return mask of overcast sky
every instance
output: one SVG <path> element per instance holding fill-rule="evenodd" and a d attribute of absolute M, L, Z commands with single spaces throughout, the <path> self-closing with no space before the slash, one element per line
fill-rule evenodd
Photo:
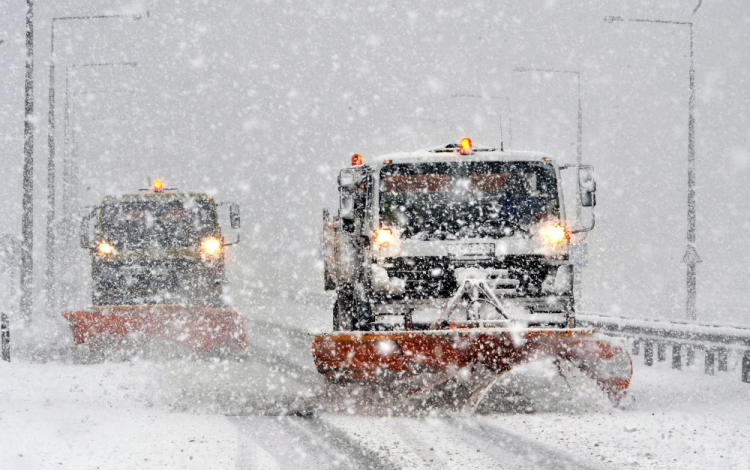
<path fill-rule="evenodd" d="M 45 217 L 50 29 L 52 17 L 149 12 L 143 20 L 72 20 L 56 22 L 58 168 L 67 154 L 80 175 L 75 196 L 79 205 L 95 204 L 106 194 L 129 192 L 144 186 L 148 177 L 162 176 L 169 186 L 212 192 L 218 199 L 240 202 L 243 214 L 243 241 L 230 255 L 234 288 L 261 282 L 313 289 L 323 285 L 318 246 L 322 208 L 336 206 L 336 175 L 354 152 L 372 155 L 448 143 L 466 135 L 483 144 L 500 145 L 501 131 L 507 148 L 546 151 L 563 164 L 575 160 L 577 90 L 574 74 L 513 73 L 514 67 L 536 67 L 580 72 L 583 109 L 583 157 L 595 166 L 598 183 L 597 229 L 588 237 L 590 260 L 584 275 L 584 308 L 597 312 L 634 316 L 684 317 L 686 221 L 689 31 L 686 26 L 603 22 L 605 15 L 693 22 L 696 78 L 697 224 L 699 318 L 749 323 L 744 300 L 749 289 L 750 165 L 750 2 L 708 0 L 694 13 L 698 0 L 662 2 L 629 1 L 569 2 L 544 1 L 408 2 L 274 2 L 162 0 L 158 2 L 36 1 L 36 57 L 35 222 L 36 280 L 42 281 Z M 4 233 L 20 233 L 23 148 L 24 0 L 0 2 L 0 171 L 0 211 Z M 65 76 L 68 82 L 69 144 L 65 152 Z M 76 248 L 74 266 L 86 265 L 85 251 Z M 137 66 L 90 66 L 107 62 L 137 62 Z M 82 288 L 79 304 L 88 296 Z"/>

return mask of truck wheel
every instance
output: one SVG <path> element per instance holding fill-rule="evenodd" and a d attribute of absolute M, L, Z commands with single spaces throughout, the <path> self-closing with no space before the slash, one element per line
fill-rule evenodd
<path fill-rule="evenodd" d="M 333 329 L 336 331 L 352 331 L 354 324 L 355 306 L 353 291 L 345 289 L 337 291 L 337 300 L 334 305 L 333 312 Z"/>

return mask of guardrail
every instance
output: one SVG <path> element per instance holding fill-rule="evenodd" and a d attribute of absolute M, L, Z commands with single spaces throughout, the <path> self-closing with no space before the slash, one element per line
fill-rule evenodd
<path fill-rule="evenodd" d="M 730 354 L 738 354 L 742 357 L 741 378 L 743 382 L 750 383 L 750 327 L 702 324 L 694 323 L 636 319 L 585 314 L 575 316 L 580 326 L 596 327 L 608 334 L 632 339 L 632 356 L 640 355 L 641 343 L 643 343 L 644 365 L 653 366 L 655 344 L 657 361 L 664 362 L 667 358 L 667 348 L 671 347 L 672 369 L 682 369 L 683 349 L 685 352 L 685 366 L 694 366 L 696 350 L 701 350 L 705 353 L 704 364 L 704 374 L 714 375 L 716 367 L 720 371 L 727 371 Z"/>

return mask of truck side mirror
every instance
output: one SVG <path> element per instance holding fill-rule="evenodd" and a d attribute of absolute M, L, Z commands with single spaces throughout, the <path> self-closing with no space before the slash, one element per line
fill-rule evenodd
<path fill-rule="evenodd" d="M 80 244 L 81 248 L 88 249 L 92 248 L 91 229 L 91 219 L 98 215 L 98 206 L 89 206 L 84 209 L 84 214 L 81 219 L 80 232 Z"/>
<path fill-rule="evenodd" d="M 580 201 L 583 207 L 594 207 L 596 204 L 596 183 L 594 179 L 593 167 L 587 165 L 579 168 Z"/>
<path fill-rule="evenodd" d="M 349 168 L 342 170 L 338 178 L 340 197 L 340 203 L 339 216 L 342 230 L 350 233 L 354 233 L 357 225 L 355 222 L 359 217 L 360 220 L 364 218 L 366 209 L 369 205 L 369 187 L 371 183 L 371 179 L 370 170 L 365 167 L 359 167 L 355 168 Z"/>
<path fill-rule="evenodd" d="M 341 195 L 339 217 L 340 217 L 342 230 L 353 234 L 355 227 L 355 219 L 354 198 L 352 193 L 341 187 Z"/>
<path fill-rule="evenodd" d="M 235 203 L 231 203 L 229 206 L 230 225 L 232 229 L 240 229 L 241 225 L 240 212 L 239 205 Z"/>

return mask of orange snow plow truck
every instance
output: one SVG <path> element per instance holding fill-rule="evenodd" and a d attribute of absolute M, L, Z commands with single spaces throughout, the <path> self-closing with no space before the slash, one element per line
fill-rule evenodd
<path fill-rule="evenodd" d="M 421 392 L 474 374 L 490 379 L 474 390 L 481 395 L 503 373 L 529 361 L 549 360 L 561 370 L 577 370 L 594 381 L 616 403 L 625 396 L 632 374 L 632 362 L 622 343 L 597 331 L 576 326 L 573 266 L 570 254 L 571 236 L 594 228 L 595 185 L 590 165 L 560 166 L 546 154 L 473 146 L 468 138 L 456 143 L 414 152 L 393 154 L 367 159 L 354 155 L 351 166 L 339 174 L 340 208 L 333 220 L 324 212 L 324 263 L 325 288 L 337 292 L 333 312 L 333 332 L 315 336 L 311 349 L 319 373 L 334 382 L 408 383 Z M 574 182 L 574 199 L 589 220 L 568 222 L 563 196 L 563 173 L 568 173 Z"/>
<path fill-rule="evenodd" d="M 191 193 L 165 188 L 160 180 L 155 180 L 151 189 L 118 197 L 106 197 L 100 206 L 93 208 L 81 221 L 81 246 L 90 252 L 92 278 L 92 306 L 84 310 L 62 312 L 69 324 L 76 344 L 116 345 L 130 341 L 157 342 L 181 346 L 198 351 L 231 353 L 245 351 L 247 343 L 244 325 L 237 311 L 224 303 L 223 292 L 226 283 L 225 247 L 239 241 L 226 242 L 219 223 L 219 204 L 205 194 Z M 225 204 L 228 208 L 230 226 L 233 231 L 240 228 L 239 207 L 235 204 Z"/>

